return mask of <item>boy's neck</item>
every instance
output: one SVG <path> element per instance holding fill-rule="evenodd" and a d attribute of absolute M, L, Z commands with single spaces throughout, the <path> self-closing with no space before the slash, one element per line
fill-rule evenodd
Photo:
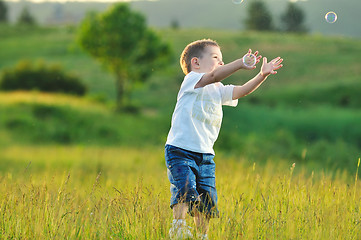
<path fill-rule="evenodd" d="M 200 69 L 195 69 L 197 70 L 191 70 L 191 72 L 201 73 L 205 73 L 205 71 L 201 71 Z"/>

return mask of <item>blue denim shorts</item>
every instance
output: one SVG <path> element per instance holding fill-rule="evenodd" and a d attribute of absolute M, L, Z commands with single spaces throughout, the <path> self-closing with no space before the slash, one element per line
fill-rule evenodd
<path fill-rule="evenodd" d="M 206 154 L 189 151 L 170 145 L 165 145 L 165 159 L 168 177 L 171 185 L 170 188 L 171 196 L 170 205 L 171 209 L 176 203 L 184 202 L 189 204 L 188 212 L 192 217 L 195 209 L 205 214 L 209 217 L 219 217 L 219 212 L 217 208 L 217 193 L 215 185 L 215 169 L 214 154 Z"/>

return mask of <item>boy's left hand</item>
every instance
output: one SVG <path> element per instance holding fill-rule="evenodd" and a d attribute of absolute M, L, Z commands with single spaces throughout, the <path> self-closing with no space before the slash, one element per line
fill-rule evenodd
<path fill-rule="evenodd" d="M 265 56 L 263 59 L 263 62 L 260 73 L 263 77 L 266 77 L 270 75 L 271 74 L 276 74 L 277 72 L 276 70 L 280 69 L 283 65 L 281 64 L 283 61 L 284 60 L 280 57 L 275 58 L 269 62 L 267 62 L 267 58 Z"/>

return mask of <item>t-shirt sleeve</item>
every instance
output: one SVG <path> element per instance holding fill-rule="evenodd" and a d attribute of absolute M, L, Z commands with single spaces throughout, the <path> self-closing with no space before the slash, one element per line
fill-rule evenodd
<path fill-rule="evenodd" d="M 190 73 L 186 75 L 182 84 L 179 92 L 178 97 L 179 98 L 185 93 L 196 93 L 200 90 L 199 89 L 195 89 L 195 86 L 199 81 L 205 73 L 201 73 L 191 72 Z"/>
<path fill-rule="evenodd" d="M 222 98 L 222 105 L 226 105 L 236 107 L 238 103 L 238 99 L 234 100 L 232 99 L 233 97 L 233 93 L 234 85 L 225 85 L 224 87 L 223 83 L 220 89 Z"/>

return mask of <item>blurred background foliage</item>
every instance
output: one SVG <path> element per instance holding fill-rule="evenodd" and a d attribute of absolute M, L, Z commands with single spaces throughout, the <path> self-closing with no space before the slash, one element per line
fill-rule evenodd
<path fill-rule="evenodd" d="M 150 74 L 147 82 L 135 81 L 129 96 L 133 111 L 116 112 L 116 81 L 112 73 L 106 67 L 83 50 L 76 39 L 79 33 L 79 26 L 68 25 L 56 26 L 24 25 L 15 25 L 4 23 L 0 25 L 0 68 L 2 79 L 0 84 L 4 84 L 4 78 L 11 69 L 16 69 L 23 60 L 35 61 L 42 60 L 44 66 L 58 65 L 62 72 L 57 75 L 75 75 L 87 90 L 83 97 L 68 95 L 61 91 L 55 94 L 48 93 L 39 86 L 30 90 L 0 91 L 0 144 L 3 148 L 14 144 L 27 145 L 45 145 L 50 144 L 104 146 L 132 146 L 141 149 L 146 146 L 163 147 L 170 125 L 171 115 L 176 102 L 176 95 L 183 78 L 178 61 L 178 57 L 185 45 L 194 40 L 202 38 L 213 38 L 221 45 L 225 63 L 242 56 L 250 48 L 260 51 L 262 55 L 270 58 L 281 56 L 285 59 L 284 66 L 276 76 L 272 76 L 255 92 L 239 101 L 237 108 L 224 108 L 224 118 L 220 135 L 215 147 L 218 153 L 242 156 L 250 161 L 265 162 L 269 160 L 295 162 L 311 168 L 344 169 L 354 173 L 356 161 L 360 155 L 361 143 L 360 79 L 361 41 L 356 38 L 309 34 L 305 31 L 306 25 L 299 24 L 301 31 L 289 33 L 277 28 L 265 31 L 248 30 L 244 31 L 201 28 L 182 28 L 181 24 L 173 21 L 172 27 L 157 28 L 148 26 L 160 40 L 168 45 L 173 54 L 162 67 L 147 68 Z M 230 77 L 223 83 L 242 84 L 256 74 L 257 70 L 246 72 L 242 71 Z M 58 77 L 48 77 L 55 81 Z"/>

